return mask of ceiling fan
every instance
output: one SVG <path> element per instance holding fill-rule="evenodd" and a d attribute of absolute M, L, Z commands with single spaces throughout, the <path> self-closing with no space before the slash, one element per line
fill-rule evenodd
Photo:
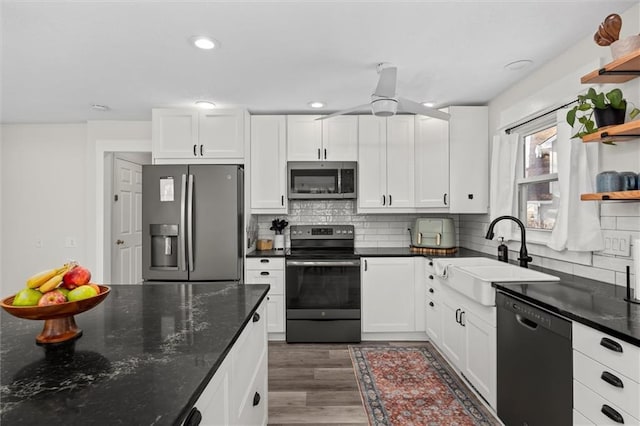
<path fill-rule="evenodd" d="M 436 109 L 427 107 L 417 102 L 411 100 L 396 96 L 397 71 L 397 67 L 391 65 L 386 63 L 381 63 L 377 65 L 378 75 L 380 75 L 377 86 L 374 92 L 371 96 L 371 101 L 368 103 L 320 117 L 318 121 L 364 109 L 369 106 L 374 116 L 387 117 L 395 115 L 398 112 L 404 112 L 422 115 L 443 120 L 448 120 L 450 116 L 449 114 Z"/>

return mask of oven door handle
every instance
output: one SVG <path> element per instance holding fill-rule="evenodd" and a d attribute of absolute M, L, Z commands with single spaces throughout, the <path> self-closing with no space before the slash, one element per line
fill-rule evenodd
<path fill-rule="evenodd" d="M 360 265 L 360 259 L 356 259 L 354 260 L 337 261 L 335 260 L 315 260 L 311 261 L 295 260 L 287 260 L 286 263 L 287 266 L 341 266 L 354 267 Z"/>

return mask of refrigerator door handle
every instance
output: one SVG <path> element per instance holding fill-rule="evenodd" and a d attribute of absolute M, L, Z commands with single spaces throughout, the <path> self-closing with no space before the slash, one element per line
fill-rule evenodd
<path fill-rule="evenodd" d="M 194 255 L 193 250 L 194 246 L 193 237 L 193 205 L 194 201 L 193 198 L 194 176 L 191 174 L 189 174 L 188 181 L 188 193 L 187 216 L 187 226 L 188 254 L 188 260 L 189 270 L 191 273 L 194 269 Z"/>
<path fill-rule="evenodd" d="M 179 246 L 179 269 L 185 272 L 186 268 L 186 259 L 185 222 L 186 196 L 187 183 L 186 174 L 182 174 L 181 189 L 180 214 Z"/>

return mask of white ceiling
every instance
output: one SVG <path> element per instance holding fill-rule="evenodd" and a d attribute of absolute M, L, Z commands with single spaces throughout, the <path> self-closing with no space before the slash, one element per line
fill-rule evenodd
<path fill-rule="evenodd" d="M 458 104 L 484 104 L 520 79 L 583 38 L 591 36 L 608 13 L 621 13 L 636 4 L 638 0 L 508 1 L 240 1 L 56 1 L 2 0 L 2 113 L 1 122 L 77 122 L 89 120 L 149 120 L 152 107 L 190 107 L 197 99 L 208 99 L 223 107 L 243 106 L 255 113 L 312 112 L 307 103 L 315 99 L 327 102 L 326 113 L 366 103 L 377 82 L 376 62 L 390 62 L 398 67 L 398 95 L 418 101 L 435 101 L 437 107 Z M 221 41 L 221 49 L 203 52 L 189 44 L 190 36 L 204 34 Z M 516 72 L 503 69 L 506 63 L 525 58 L 534 60 L 534 66 Z M 91 111 L 91 104 L 109 105 L 108 112 Z"/>

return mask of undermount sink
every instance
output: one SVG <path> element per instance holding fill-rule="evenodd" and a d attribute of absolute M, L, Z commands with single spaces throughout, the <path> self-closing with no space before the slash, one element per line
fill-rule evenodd
<path fill-rule="evenodd" d="M 461 258 L 450 261 L 446 270 L 446 275 L 442 281 L 446 285 L 485 306 L 495 306 L 495 290 L 491 283 L 502 282 L 540 282 L 554 283 L 559 281 L 558 277 L 537 271 L 486 258 Z"/>

